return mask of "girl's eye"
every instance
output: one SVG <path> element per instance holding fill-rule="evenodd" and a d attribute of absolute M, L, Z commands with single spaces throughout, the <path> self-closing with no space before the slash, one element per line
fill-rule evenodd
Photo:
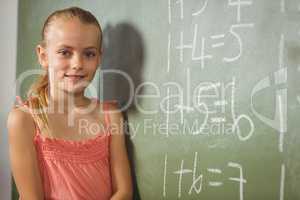
<path fill-rule="evenodd" d="M 67 50 L 62 50 L 58 52 L 60 54 L 64 56 L 69 56 L 72 54 Z"/>
<path fill-rule="evenodd" d="M 97 55 L 93 52 L 87 52 L 86 51 L 85 56 L 89 58 L 96 56 Z"/>

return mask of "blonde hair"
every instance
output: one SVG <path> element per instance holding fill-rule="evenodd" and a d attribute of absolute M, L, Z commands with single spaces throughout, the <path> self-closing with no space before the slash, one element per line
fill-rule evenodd
<path fill-rule="evenodd" d="M 39 76 L 39 78 L 31 85 L 27 94 L 27 103 L 34 119 L 37 124 L 39 128 L 42 128 L 49 133 L 48 134 L 52 136 L 49 129 L 49 125 L 48 118 L 46 113 L 49 103 L 49 90 L 50 92 L 49 86 L 48 71 L 43 75 Z M 42 40 L 40 43 L 41 46 L 46 47 L 47 43 L 47 33 L 49 28 L 53 22 L 57 19 L 62 19 L 60 18 L 67 19 L 77 18 L 84 24 L 90 24 L 94 25 L 99 28 L 100 33 L 100 37 L 99 50 L 101 53 L 102 35 L 102 31 L 101 27 L 96 18 L 92 13 L 88 11 L 78 7 L 70 7 L 65 9 L 57 10 L 49 15 L 44 24 L 41 32 Z"/>

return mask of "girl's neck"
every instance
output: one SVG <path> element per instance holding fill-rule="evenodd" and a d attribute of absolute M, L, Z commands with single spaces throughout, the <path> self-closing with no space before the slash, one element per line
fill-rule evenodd
<path fill-rule="evenodd" d="M 80 92 L 82 93 L 70 94 L 70 93 L 62 95 L 54 95 L 50 93 L 49 103 L 50 111 L 54 113 L 67 114 L 75 109 L 79 107 L 83 107 L 89 105 L 90 101 L 90 99 L 84 96 L 84 92 Z"/>

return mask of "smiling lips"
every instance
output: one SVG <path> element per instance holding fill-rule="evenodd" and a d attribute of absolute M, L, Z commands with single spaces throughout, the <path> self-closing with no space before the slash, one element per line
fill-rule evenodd
<path fill-rule="evenodd" d="M 85 76 L 84 75 L 70 74 L 65 74 L 65 77 L 73 81 L 76 81 L 84 78 Z"/>

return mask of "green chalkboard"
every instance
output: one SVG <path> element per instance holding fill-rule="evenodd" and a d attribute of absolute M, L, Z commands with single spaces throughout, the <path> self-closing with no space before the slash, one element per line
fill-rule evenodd
<path fill-rule="evenodd" d="M 18 75 L 27 70 L 38 67 L 34 51 L 34 47 L 40 38 L 39 33 L 45 17 L 53 10 L 74 5 L 88 9 L 96 15 L 104 29 L 104 54 L 102 67 L 95 80 L 100 99 L 117 99 L 123 107 L 129 135 L 127 142 L 136 184 L 135 198 L 144 200 L 165 199 L 171 200 L 178 199 L 190 200 L 194 199 L 269 200 L 300 200 L 300 134 L 300 78 L 300 5 L 298 0 L 155 0 L 148 1 L 132 0 L 63 1 L 53 0 L 40 1 L 28 0 L 19 2 Z"/>

